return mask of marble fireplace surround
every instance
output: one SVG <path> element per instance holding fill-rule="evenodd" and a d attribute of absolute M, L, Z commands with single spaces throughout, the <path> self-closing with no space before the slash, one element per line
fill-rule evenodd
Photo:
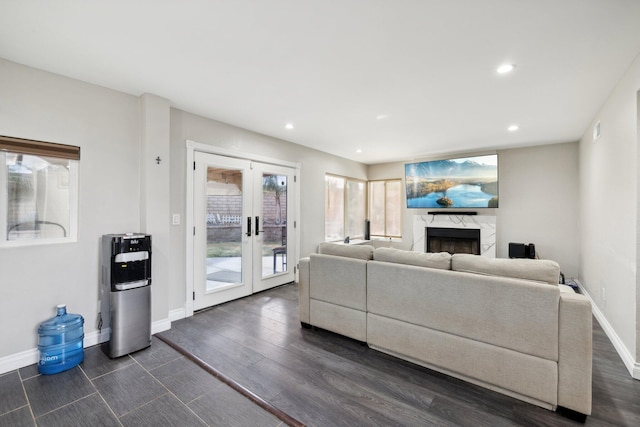
<path fill-rule="evenodd" d="M 426 227 L 435 227 L 465 229 L 480 229 L 480 249 L 481 255 L 491 258 L 496 258 L 496 216 L 478 215 L 448 214 L 425 214 L 425 215 L 413 215 L 413 240 L 412 251 L 424 252 L 426 241 L 425 237 L 426 231 Z"/>

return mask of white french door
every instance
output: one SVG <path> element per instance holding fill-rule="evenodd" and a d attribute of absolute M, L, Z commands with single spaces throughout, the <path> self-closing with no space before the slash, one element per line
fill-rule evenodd
<path fill-rule="evenodd" d="M 294 183 L 295 170 L 291 168 L 263 163 L 252 162 L 254 179 L 253 190 L 254 227 L 253 274 L 253 292 L 257 292 L 294 281 L 294 268 L 296 264 L 294 246 L 296 228 L 294 218 Z"/>
<path fill-rule="evenodd" d="M 294 280 L 294 259 L 295 230 L 293 216 L 295 191 L 293 191 L 295 169 L 287 167 L 195 151 L 194 155 L 193 204 L 194 235 L 193 240 L 193 309 L 197 310 L 232 300 Z"/>

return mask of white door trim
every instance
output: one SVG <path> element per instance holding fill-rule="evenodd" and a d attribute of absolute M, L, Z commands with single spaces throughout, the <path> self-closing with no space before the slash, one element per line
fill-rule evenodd
<path fill-rule="evenodd" d="M 293 211 L 293 218 L 295 222 L 295 253 L 291 254 L 296 268 L 294 277 L 297 281 L 297 266 L 300 248 L 300 175 L 301 163 L 281 160 L 270 157 L 235 151 L 197 142 L 186 139 L 186 146 L 186 196 L 185 219 L 185 291 L 185 317 L 192 317 L 194 310 L 193 297 L 194 287 L 193 258 L 194 237 L 193 233 L 194 227 L 193 213 L 194 193 L 194 181 L 193 166 L 195 159 L 195 152 L 197 151 L 229 157 L 255 161 L 270 164 L 289 167 L 295 169 L 295 180 L 294 184 L 295 204 Z"/>
<path fill-rule="evenodd" d="M 186 145 L 188 150 L 199 151 L 207 153 L 220 155 L 222 156 L 255 161 L 270 164 L 289 167 L 296 169 L 300 169 L 301 163 L 286 161 L 270 157 L 236 151 L 196 142 L 192 140 L 186 140 Z"/>

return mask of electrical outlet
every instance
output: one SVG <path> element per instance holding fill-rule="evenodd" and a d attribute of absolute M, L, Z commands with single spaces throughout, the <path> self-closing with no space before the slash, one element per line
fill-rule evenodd
<path fill-rule="evenodd" d="M 172 225 L 180 225 L 180 214 L 173 214 L 172 217 Z"/>

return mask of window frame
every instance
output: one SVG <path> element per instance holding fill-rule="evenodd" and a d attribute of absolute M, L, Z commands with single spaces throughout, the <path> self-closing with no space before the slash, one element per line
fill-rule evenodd
<path fill-rule="evenodd" d="M 366 180 L 350 177 L 329 173 L 325 173 L 325 224 L 324 241 L 329 242 L 338 242 L 343 241 L 346 237 L 348 220 L 349 211 L 348 206 L 349 197 L 348 190 L 348 183 L 361 183 L 364 187 L 364 215 L 362 219 L 362 232 L 355 235 L 349 235 L 349 239 L 364 239 L 364 222 L 368 213 L 368 181 Z M 326 225 L 327 217 L 326 194 L 327 188 L 327 177 L 342 179 L 344 184 L 344 191 L 342 199 L 343 206 L 342 231 L 343 236 L 337 239 L 327 239 L 327 229 Z"/>
<path fill-rule="evenodd" d="M 0 239 L 0 248 L 13 247 L 34 246 L 78 242 L 79 180 L 80 147 L 5 136 L 0 135 L 0 184 L 0 198 L 3 202 L 3 208 L 0 208 L 0 228 L 2 232 Z M 8 178 L 7 153 L 63 159 L 68 161 L 69 175 L 69 223 L 66 237 L 51 237 L 9 240 L 7 231 L 8 225 Z"/>
<path fill-rule="evenodd" d="M 400 186 L 400 198 L 402 199 L 402 178 L 392 178 L 390 179 L 383 179 L 367 181 L 367 191 L 370 196 L 371 192 L 371 187 L 373 183 L 378 183 L 383 182 L 385 190 L 384 193 L 384 229 L 385 231 L 383 235 L 370 233 L 370 237 L 373 241 L 374 238 L 389 239 L 402 239 L 402 200 L 398 204 L 400 224 L 399 226 L 400 230 L 400 235 L 392 235 L 387 232 L 387 183 L 392 182 L 397 182 Z M 370 221 L 372 217 L 371 213 L 372 209 L 371 202 L 374 198 L 370 197 L 367 205 L 368 209 L 367 213 Z"/>

